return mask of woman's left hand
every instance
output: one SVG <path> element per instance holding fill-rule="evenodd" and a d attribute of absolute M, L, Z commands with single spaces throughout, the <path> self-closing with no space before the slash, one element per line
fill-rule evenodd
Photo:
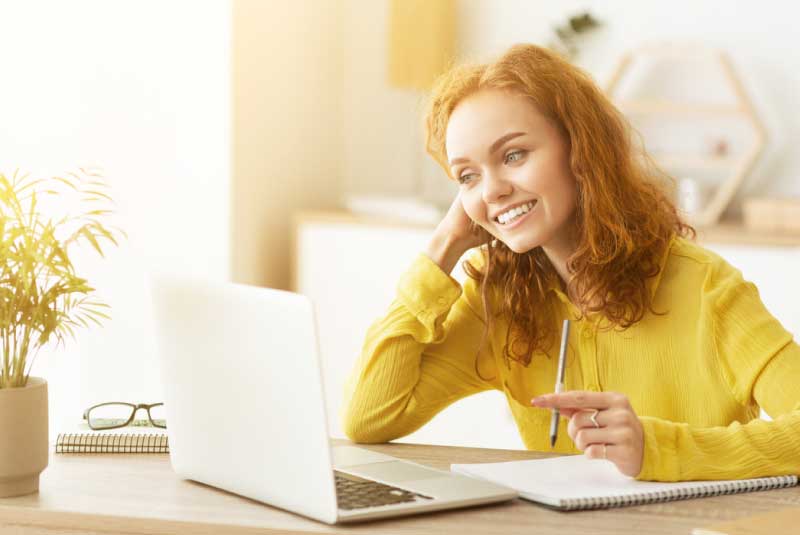
<path fill-rule="evenodd" d="M 533 406 L 552 409 L 558 407 L 562 416 L 569 418 L 568 433 L 575 444 L 587 457 L 597 459 L 607 459 L 615 464 L 620 472 L 634 478 L 640 473 L 642 466 L 644 442 L 642 425 L 625 395 L 611 392 L 568 391 L 557 394 L 546 394 L 535 398 L 530 402 Z"/>

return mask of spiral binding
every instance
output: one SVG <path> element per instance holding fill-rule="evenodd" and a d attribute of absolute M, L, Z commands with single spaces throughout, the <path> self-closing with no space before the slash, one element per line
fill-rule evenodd
<path fill-rule="evenodd" d="M 168 440 L 167 435 L 161 434 L 97 434 L 79 433 L 77 434 L 59 434 L 56 443 L 56 453 L 169 453 Z"/>
<path fill-rule="evenodd" d="M 633 505 L 638 505 L 686 499 L 774 489 L 794 486 L 798 484 L 798 476 L 790 475 L 729 482 L 722 482 L 699 488 L 683 488 L 666 491 L 660 491 L 649 493 L 638 493 L 629 495 L 593 498 L 564 499 L 558 508 L 565 510 L 574 510 L 597 509 Z"/>

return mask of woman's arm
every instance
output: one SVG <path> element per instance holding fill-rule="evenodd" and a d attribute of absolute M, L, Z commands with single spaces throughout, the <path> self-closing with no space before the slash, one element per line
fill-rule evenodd
<path fill-rule="evenodd" d="M 374 323 L 368 331 L 361 355 L 345 387 L 345 402 L 341 416 L 345 433 L 355 442 L 383 442 L 409 434 L 420 427 L 448 405 L 461 398 L 496 386 L 480 377 L 495 377 L 494 361 L 485 350 L 481 357 L 481 374 L 476 373 L 476 358 L 484 328 L 482 316 L 474 280 L 469 278 L 463 289 L 449 274 L 461 256 L 482 241 L 464 210 L 459 190 L 443 220 L 437 225 L 424 255 L 420 254 L 399 282 L 396 296 L 386 316 Z M 482 259 L 480 252 L 470 259 L 473 264 L 480 263 Z"/>
<path fill-rule="evenodd" d="M 641 480 L 672 481 L 737 479 L 777 475 L 800 474 L 800 362 L 800 347 L 791 341 L 769 363 L 759 375 L 754 387 L 755 400 L 774 420 L 755 419 L 745 424 L 735 422 L 727 426 L 703 427 L 647 416 L 636 416 L 625 395 L 611 392 L 584 392 L 576 391 L 540 396 L 531 403 L 536 406 L 547 408 L 560 407 L 562 415 L 570 418 L 569 433 L 578 448 L 591 458 L 606 458 L 614 463 L 622 473 Z"/>
<path fill-rule="evenodd" d="M 735 422 L 721 427 L 697 427 L 656 418 L 642 418 L 645 440 L 643 469 L 638 479 L 675 480 L 714 479 L 731 479 L 792 474 L 800 474 L 800 347 L 793 341 L 792 336 L 766 309 L 755 286 L 743 280 L 739 271 L 727 268 L 721 271 L 705 296 L 710 311 L 711 327 L 719 370 L 727 382 L 730 393 L 742 406 L 763 408 L 774 420 L 768 421 L 757 418 L 747 422 Z M 702 400 L 703 391 L 690 394 Z"/>
<path fill-rule="evenodd" d="M 774 420 L 768 421 L 757 418 L 745 423 L 734 422 L 726 426 L 704 427 L 647 416 L 636 416 L 624 394 L 605 392 L 571 392 L 542 396 L 532 402 L 539 407 L 560 407 L 563 415 L 570 417 L 569 433 L 579 448 L 592 458 L 608 457 L 623 472 L 638 479 L 663 481 L 736 479 L 777 475 L 800 474 L 800 347 L 763 305 L 755 286 L 742 280 L 739 273 L 731 271 L 727 280 L 716 282 L 706 297 L 711 311 L 711 322 L 720 373 L 725 377 L 731 394 L 742 406 L 763 408 Z M 690 392 L 699 406 L 703 403 L 704 392 Z"/>
<path fill-rule="evenodd" d="M 469 303 L 477 297 L 475 281 L 468 279 L 464 289 L 425 254 L 420 254 L 399 282 L 396 297 L 385 316 L 373 324 L 367 334 L 361 355 L 346 385 L 342 419 L 345 434 L 355 442 L 385 442 L 408 434 L 416 430 L 451 403 L 469 395 L 496 387 L 478 376 L 475 369 L 475 360 L 484 328 L 483 316 Z M 492 359 L 485 348 L 480 360 L 482 377 L 494 377 L 496 373 Z"/>
<path fill-rule="evenodd" d="M 652 479 L 666 481 L 705 479 L 732 479 L 793 474 L 800 475 L 800 345 L 790 340 L 754 377 L 752 391 L 753 399 L 772 417 L 773 421 L 756 419 L 744 424 L 735 422 L 725 427 L 702 428 L 651 417 L 641 417 L 645 438 L 643 469 L 638 479 Z M 739 374 L 740 378 L 746 378 L 746 374 Z M 742 387 L 746 384 L 740 380 Z"/>

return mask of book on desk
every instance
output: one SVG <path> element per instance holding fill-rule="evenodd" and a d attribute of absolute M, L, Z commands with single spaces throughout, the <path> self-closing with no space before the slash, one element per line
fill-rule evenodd
<path fill-rule="evenodd" d="M 621 474 L 612 462 L 604 460 L 592 460 L 580 454 L 559 457 L 498 463 L 452 464 L 451 470 L 462 474 L 487 480 L 517 490 L 522 498 L 564 511 L 572 510 L 593 509 L 642 504 L 788 487 L 798 485 L 798 476 L 792 475 L 738 480 L 666 482 L 640 481 Z"/>
<path fill-rule="evenodd" d="M 92 430 L 85 424 L 79 424 L 72 430 L 58 434 L 54 445 L 55 453 L 169 453 L 168 435 L 164 429 L 153 427 L 135 426 L 106 430 Z"/>

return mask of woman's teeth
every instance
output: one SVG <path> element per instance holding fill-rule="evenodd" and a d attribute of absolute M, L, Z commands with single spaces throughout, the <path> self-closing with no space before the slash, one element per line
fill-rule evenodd
<path fill-rule="evenodd" d="M 536 202 L 529 202 L 525 204 L 505 212 L 496 218 L 498 222 L 504 225 L 511 223 L 524 214 L 531 210 Z"/>

